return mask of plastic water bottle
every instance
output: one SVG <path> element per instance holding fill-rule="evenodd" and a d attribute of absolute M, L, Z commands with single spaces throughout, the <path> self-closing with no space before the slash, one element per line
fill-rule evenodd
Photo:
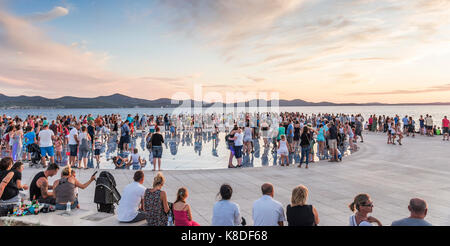
<path fill-rule="evenodd" d="M 69 200 L 66 205 L 66 212 L 69 213 L 71 212 L 71 203 Z"/>
<path fill-rule="evenodd" d="M 173 217 L 170 213 L 168 216 L 168 226 L 174 226 L 173 219 Z"/>

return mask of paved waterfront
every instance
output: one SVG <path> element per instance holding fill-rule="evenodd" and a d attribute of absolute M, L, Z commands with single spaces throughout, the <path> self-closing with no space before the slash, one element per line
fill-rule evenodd
<path fill-rule="evenodd" d="M 339 225 L 347 225 L 351 212 L 347 206 L 357 193 L 369 193 L 374 201 L 374 211 L 372 215 L 376 217 L 385 225 L 389 225 L 394 220 L 408 216 L 407 206 L 411 197 L 419 197 L 425 199 L 429 206 L 427 220 L 435 225 L 450 225 L 450 142 L 443 142 L 439 136 L 431 138 L 419 136 L 415 138 L 405 138 L 403 146 L 387 146 L 385 135 L 368 133 L 365 137 L 365 142 L 359 144 L 360 150 L 339 164 L 324 162 L 311 164 L 309 169 L 290 167 L 271 166 L 258 168 L 175 171 L 163 171 L 167 181 L 164 187 L 168 194 L 169 201 L 174 201 L 178 187 L 186 186 L 191 194 L 188 201 L 191 205 L 194 219 L 202 225 L 211 225 L 212 211 L 220 185 L 225 182 L 231 184 L 234 190 L 232 200 L 240 205 L 242 215 L 246 218 L 249 225 L 253 224 L 251 217 L 252 203 L 261 196 L 260 185 L 265 182 L 272 182 L 275 187 L 275 198 L 285 206 L 289 204 L 292 189 L 299 184 L 304 184 L 309 188 L 310 194 L 309 203 L 317 207 L 321 221 L 320 226 Z M 24 217 L 27 221 L 44 225 L 118 225 L 113 217 L 96 222 L 80 219 L 85 211 L 79 211 L 80 216 L 75 215 L 71 218 L 53 214 L 52 216 L 42 215 Z M 96 206 L 93 202 L 95 183 L 89 187 L 79 191 L 81 208 L 95 213 Z M 132 180 L 133 170 L 109 170 L 115 176 L 119 192 Z M 27 167 L 23 175 L 23 183 L 29 184 L 33 176 L 39 170 Z M 77 176 L 81 182 L 86 181 L 94 170 L 77 170 Z M 144 185 L 150 188 L 155 172 L 145 171 L 146 177 Z M 55 181 L 56 177 L 49 180 Z"/>

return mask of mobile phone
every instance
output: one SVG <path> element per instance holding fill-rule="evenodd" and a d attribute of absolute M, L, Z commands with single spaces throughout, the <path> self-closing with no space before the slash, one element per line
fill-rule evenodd
<path fill-rule="evenodd" d="M 95 176 L 96 175 L 98 171 L 97 171 L 91 176 Z"/>

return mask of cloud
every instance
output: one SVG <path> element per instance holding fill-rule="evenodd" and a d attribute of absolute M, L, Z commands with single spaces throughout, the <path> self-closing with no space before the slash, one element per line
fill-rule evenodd
<path fill-rule="evenodd" d="M 251 76 L 247 76 L 248 79 L 253 81 L 257 83 L 260 82 L 264 81 L 266 79 L 263 78 Z"/>
<path fill-rule="evenodd" d="M 175 30 L 186 34 L 186 36 L 198 35 L 207 40 L 209 44 L 221 48 L 224 54 L 228 54 L 240 48 L 242 44 L 257 36 L 271 28 L 278 20 L 298 8 L 305 0 L 218 0 L 214 1 L 206 0 L 173 0 L 171 1 L 159 1 L 163 15 L 173 26 Z"/>
<path fill-rule="evenodd" d="M 60 17 L 65 16 L 69 14 L 69 9 L 64 7 L 58 6 L 47 12 L 45 13 L 37 13 L 27 17 L 28 20 L 35 22 L 40 22 L 49 21 Z"/>
<path fill-rule="evenodd" d="M 133 96 L 147 98 L 170 94 L 174 90 L 181 90 L 186 89 L 185 83 L 201 76 L 199 74 L 177 77 L 162 77 L 154 76 L 132 77 L 116 73 L 108 70 L 107 66 L 111 56 L 105 52 L 96 52 L 88 50 L 86 41 L 74 42 L 68 46 L 55 42 L 48 37 L 46 33 L 35 26 L 28 18 L 15 16 L 6 12 L 6 10 L 0 9 L 0 91 L 12 92 L 16 94 L 26 92 L 31 94 L 54 98 L 67 95 L 87 97 L 112 94 L 118 92 Z M 52 16 L 57 16 L 54 12 Z"/>
<path fill-rule="evenodd" d="M 449 84 L 439 85 L 413 90 L 397 90 L 387 91 L 371 92 L 367 92 L 349 93 L 344 95 L 354 96 L 356 95 L 360 96 L 361 95 L 363 96 L 368 95 L 366 96 L 377 95 L 399 95 L 404 94 L 402 95 L 409 94 L 418 94 L 436 92 L 443 92 L 450 91 L 450 82 Z"/>

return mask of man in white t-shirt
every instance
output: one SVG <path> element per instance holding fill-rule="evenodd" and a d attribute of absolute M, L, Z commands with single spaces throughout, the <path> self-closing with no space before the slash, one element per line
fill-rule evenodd
<path fill-rule="evenodd" d="M 52 141 L 54 137 L 54 133 L 51 129 L 50 131 L 49 128 L 48 121 L 45 120 L 43 123 L 43 130 L 40 131 L 38 135 L 38 140 L 41 153 L 42 157 L 41 161 L 45 169 L 46 165 L 46 156 L 47 154 L 50 158 L 51 163 L 54 163 L 54 152 L 53 143 Z"/>
<path fill-rule="evenodd" d="M 264 183 L 261 188 L 263 196 L 261 198 L 254 202 L 253 207 L 252 213 L 254 224 L 253 226 L 283 226 L 283 222 L 285 221 L 285 215 L 283 207 L 281 203 L 277 201 L 273 200 L 274 192 L 273 184 L 268 183 Z"/>
<path fill-rule="evenodd" d="M 78 146 L 79 142 L 78 135 L 78 131 L 80 128 L 80 124 L 78 123 L 76 123 L 69 133 L 69 142 L 68 142 L 70 154 L 69 160 L 69 164 L 73 167 L 75 166 L 75 159 L 77 155 Z"/>
<path fill-rule="evenodd" d="M 123 223 L 133 223 L 141 221 L 145 219 L 145 213 L 143 212 L 144 204 L 144 196 L 146 188 L 142 185 L 144 181 L 144 173 L 140 170 L 135 172 L 134 177 L 134 182 L 126 186 L 123 192 L 122 191 L 122 196 L 118 206 L 117 215 L 118 220 Z"/>

